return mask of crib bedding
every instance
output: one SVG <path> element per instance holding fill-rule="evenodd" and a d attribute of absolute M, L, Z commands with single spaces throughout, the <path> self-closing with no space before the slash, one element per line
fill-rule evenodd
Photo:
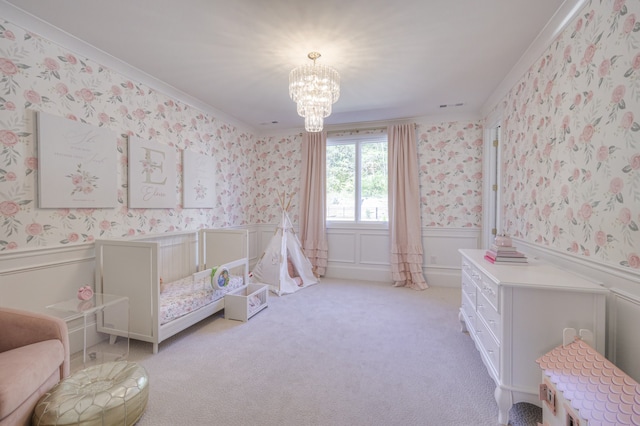
<path fill-rule="evenodd" d="M 222 289 L 213 289 L 210 281 L 210 277 L 202 277 L 195 280 L 193 276 L 186 277 L 163 285 L 160 294 L 160 326 L 172 321 L 224 297 L 225 294 L 244 285 L 244 281 L 243 276 L 231 275 L 227 286 Z"/>

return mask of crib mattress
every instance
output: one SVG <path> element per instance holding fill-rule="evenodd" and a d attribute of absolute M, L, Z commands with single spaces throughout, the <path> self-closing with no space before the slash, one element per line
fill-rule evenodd
<path fill-rule="evenodd" d="M 164 285 L 160 294 L 160 325 L 163 325 L 220 299 L 227 293 L 244 285 L 244 281 L 242 276 L 231 276 L 228 285 L 223 289 L 214 290 L 211 286 L 210 279 L 204 278 L 197 280 L 192 276 L 168 283 Z"/>

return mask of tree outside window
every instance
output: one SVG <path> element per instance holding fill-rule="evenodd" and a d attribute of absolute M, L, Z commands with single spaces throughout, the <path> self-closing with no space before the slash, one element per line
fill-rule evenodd
<path fill-rule="evenodd" d="M 387 140 L 386 136 L 369 135 L 361 137 L 344 139 L 328 139 L 327 144 L 327 164 L 326 187 L 327 203 L 326 220 L 340 222 L 388 222 L 388 211 Z"/>

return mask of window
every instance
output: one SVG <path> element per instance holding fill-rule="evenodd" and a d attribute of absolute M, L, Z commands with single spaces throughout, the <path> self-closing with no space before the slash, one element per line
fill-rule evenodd
<path fill-rule="evenodd" d="M 372 135 L 344 138 L 327 139 L 326 180 L 326 187 L 327 203 L 326 220 L 338 222 L 388 222 L 388 196 L 387 139 L 386 135 Z"/>

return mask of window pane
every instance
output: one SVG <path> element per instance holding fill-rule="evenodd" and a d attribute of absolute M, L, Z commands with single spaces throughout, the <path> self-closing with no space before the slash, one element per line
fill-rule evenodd
<path fill-rule="evenodd" d="M 361 198 L 360 221 L 388 221 L 387 172 L 387 142 L 373 142 L 371 143 L 361 143 Z"/>
<path fill-rule="evenodd" d="M 326 179 L 327 195 L 327 220 L 344 220 L 355 221 L 355 168 L 356 164 L 355 159 L 355 144 L 340 144 L 338 145 L 328 145 L 326 152 L 327 156 L 326 161 L 327 174 Z"/>

